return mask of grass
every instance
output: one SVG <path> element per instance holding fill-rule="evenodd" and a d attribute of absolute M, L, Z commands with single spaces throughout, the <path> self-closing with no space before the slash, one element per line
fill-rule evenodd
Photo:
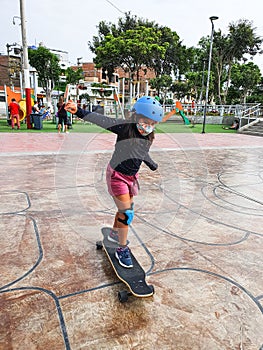
<path fill-rule="evenodd" d="M 1 119 L 3 120 L 0 120 L 0 132 L 8 132 L 15 133 L 13 132 L 25 133 L 23 132 L 32 133 L 57 133 L 57 128 L 56 123 L 55 123 L 51 120 L 44 120 L 43 123 L 43 128 L 39 130 L 37 129 L 31 128 L 33 129 L 28 129 L 26 123 L 21 123 L 21 127 L 19 131 L 15 128 L 13 131 L 5 119 Z M 71 129 L 69 129 L 69 132 L 80 133 L 94 133 L 107 132 L 107 131 L 96 125 L 89 123 L 85 123 L 81 121 L 77 120 L 75 120 L 73 125 Z"/>
<path fill-rule="evenodd" d="M 53 121 L 49 120 L 43 120 L 43 128 L 39 130 L 33 128 L 31 129 L 27 129 L 27 125 L 25 123 L 21 123 L 21 129 L 19 130 L 16 129 L 12 130 L 5 119 L 0 119 L 0 132 L 8 132 L 12 133 L 16 132 L 23 133 L 56 133 L 57 129 L 56 125 Z M 202 133 L 203 125 L 201 124 L 197 124 L 193 127 L 192 125 L 188 126 L 187 125 L 170 122 L 160 123 L 156 128 L 156 133 Z M 109 132 L 96 125 L 89 123 L 85 123 L 79 120 L 75 120 L 73 124 L 71 129 L 69 129 L 69 133 L 94 133 Z M 205 129 L 205 133 L 236 133 L 236 130 L 226 130 L 222 128 L 222 125 L 212 124 L 206 124 Z"/>
<path fill-rule="evenodd" d="M 203 124 L 195 124 L 194 126 L 190 125 L 178 124 L 170 122 L 166 123 L 160 123 L 156 128 L 156 132 L 159 133 L 202 133 L 203 128 Z M 205 133 L 236 133 L 236 131 L 235 130 L 231 130 L 223 129 L 221 124 L 206 124 L 205 127 Z"/>

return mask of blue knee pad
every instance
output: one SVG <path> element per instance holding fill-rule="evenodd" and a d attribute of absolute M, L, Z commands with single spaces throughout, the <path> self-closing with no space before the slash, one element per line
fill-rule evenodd
<path fill-rule="evenodd" d="M 124 211 L 119 211 L 119 213 L 123 213 L 125 215 L 125 219 L 122 219 L 118 218 L 118 221 L 124 224 L 125 225 L 130 225 L 134 217 L 133 203 L 131 208 Z"/>

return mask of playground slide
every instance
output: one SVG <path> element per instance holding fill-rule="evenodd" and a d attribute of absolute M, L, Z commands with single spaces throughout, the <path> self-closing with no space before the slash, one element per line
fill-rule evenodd
<path fill-rule="evenodd" d="M 185 124 L 185 125 L 189 125 L 190 123 L 189 119 L 186 117 L 183 111 L 183 108 L 181 102 L 177 101 L 176 102 L 176 111 L 179 111 L 179 113 L 181 116 Z"/>
<path fill-rule="evenodd" d="M 183 120 L 185 125 L 190 125 L 190 121 L 189 120 L 185 115 L 183 111 L 184 110 L 179 110 L 179 114 L 180 114 Z"/>
<path fill-rule="evenodd" d="M 19 115 L 19 117 L 20 121 L 24 120 L 24 119 L 26 116 L 26 101 L 23 99 L 19 101 L 20 110 Z"/>

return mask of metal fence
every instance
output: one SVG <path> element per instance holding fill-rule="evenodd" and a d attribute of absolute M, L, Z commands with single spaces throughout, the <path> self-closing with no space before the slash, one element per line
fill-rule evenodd
<path fill-rule="evenodd" d="M 261 104 L 250 103 L 252 104 L 227 105 L 207 105 L 207 114 L 221 116 L 221 117 L 226 116 L 233 116 L 239 118 L 247 117 L 249 116 L 254 118 L 262 115 L 262 108 Z M 186 115 L 199 115 L 201 116 L 204 112 L 204 104 L 190 104 L 192 103 L 186 104 L 182 103 L 182 106 Z M 169 112 L 175 109 L 175 105 L 164 105 L 165 112 Z"/>

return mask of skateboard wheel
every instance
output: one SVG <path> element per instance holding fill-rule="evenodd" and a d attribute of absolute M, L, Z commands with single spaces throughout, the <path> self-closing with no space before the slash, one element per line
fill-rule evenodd
<path fill-rule="evenodd" d="M 129 295 L 127 291 L 119 291 L 118 294 L 118 298 L 121 303 L 127 302 L 128 300 L 128 295 Z"/>
<path fill-rule="evenodd" d="M 154 295 L 155 291 L 155 290 L 153 285 L 149 285 L 149 287 Z"/>
<path fill-rule="evenodd" d="M 96 248 L 97 250 L 101 250 L 103 247 L 102 243 L 100 242 L 102 241 L 98 241 L 97 243 L 96 241 Z"/>

